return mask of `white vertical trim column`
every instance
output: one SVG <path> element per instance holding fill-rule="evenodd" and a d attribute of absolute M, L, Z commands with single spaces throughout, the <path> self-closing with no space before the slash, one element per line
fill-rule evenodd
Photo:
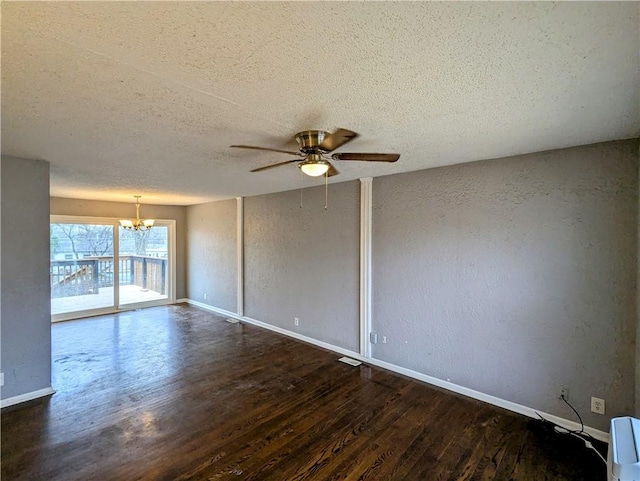
<path fill-rule="evenodd" d="M 176 281 L 177 275 L 176 271 L 177 257 L 177 221 L 174 219 L 159 222 L 161 226 L 166 224 L 168 229 L 170 254 L 169 263 L 170 272 L 169 281 L 170 291 L 167 293 L 170 301 L 174 303 L 176 299 L 177 282 Z"/>
<path fill-rule="evenodd" d="M 237 197 L 237 218 L 236 222 L 237 230 L 237 291 L 237 314 L 244 317 L 244 272 L 243 268 L 244 260 L 244 253 L 243 249 L 244 241 L 244 206 L 242 197 Z"/>
<path fill-rule="evenodd" d="M 360 193 L 360 355 L 366 358 L 371 358 L 371 345 L 369 337 L 372 327 L 371 287 L 372 243 L 372 177 L 361 178 Z"/>

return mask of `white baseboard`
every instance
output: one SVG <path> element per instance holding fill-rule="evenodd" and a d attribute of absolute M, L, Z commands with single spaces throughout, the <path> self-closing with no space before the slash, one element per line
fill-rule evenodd
<path fill-rule="evenodd" d="M 543 418 L 567 429 L 572 430 L 581 430 L 581 424 L 538 410 L 471 389 L 415 371 L 373 358 L 365 359 L 358 357 L 359 360 L 424 382 L 475 399 L 485 402 L 504 409 L 536 419 Z M 609 442 L 609 434 L 591 427 L 585 426 L 584 430 L 593 437 L 604 442 Z"/>
<path fill-rule="evenodd" d="M 285 335 L 302 341 L 358 360 L 435 386 L 517 413 L 536 419 L 541 416 L 545 419 L 570 430 L 580 430 L 581 424 L 538 410 L 471 389 L 412 370 L 373 358 L 365 358 L 357 352 L 346 349 L 257 320 L 198 302 L 186 298 L 184 302 L 214 313 L 237 319 L 241 321 Z M 609 433 L 585 425 L 585 431 L 596 439 L 609 443 Z"/>
<path fill-rule="evenodd" d="M 362 360 L 361 355 L 357 352 L 331 344 L 288 330 L 244 316 L 239 318 L 235 317 L 244 322 L 282 334 L 308 343 L 343 355 Z"/>
<path fill-rule="evenodd" d="M 343 348 L 288 330 L 244 316 L 240 316 L 236 313 L 188 299 L 185 302 L 216 314 L 219 314 L 228 317 L 279 333 L 335 352 L 352 357 L 360 355 L 356 352 Z"/>
<path fill-rule="evenodd" d="M 51 387 L 46 388 L 42 389 L 23 394 L 9 398 L 1 400 L 0 403 L 0 408 L 3 408 L 14 405 L 24 402 L 33 400 L 42 397 L 54 394 L 55 390 Z"/>
<path fill-rule="evenodd" d="M 189 303 L 187 304 L 193 305 L 205 310 L 209 311 L 213 313 L 220 314 L 227 317 L 231 317 L 239 320 L 243 320 L 243 318 L 239 316 L 235 313 L 219 308 L 214 307 L 207 304 L 196 301 L 189 299 L 184 299 L 183 303 L 184 302 Z"/>

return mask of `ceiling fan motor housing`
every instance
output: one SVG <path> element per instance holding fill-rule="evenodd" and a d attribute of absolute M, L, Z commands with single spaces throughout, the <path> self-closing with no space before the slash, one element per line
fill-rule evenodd
<path fill-rule="evenodd" d="M 327 132 L 319 130 L 308 130 L 297 133 L 295 137 L 299 147 L 300 151 L 306 154 L 317 153 L 318 151 L 327 152 L 329 151 L 319 148 L 320 144 L 324 141 Z"/>

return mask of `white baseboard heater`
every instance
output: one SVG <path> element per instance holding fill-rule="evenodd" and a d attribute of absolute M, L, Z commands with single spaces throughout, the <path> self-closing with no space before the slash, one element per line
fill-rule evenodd
<path fill-rule="evenodd" d="M 607 463 L 608 477 L 608 481 L 640 481 L 640 420 L 630 417 L 620 417 L 611 419 L 610 438 Z"/>

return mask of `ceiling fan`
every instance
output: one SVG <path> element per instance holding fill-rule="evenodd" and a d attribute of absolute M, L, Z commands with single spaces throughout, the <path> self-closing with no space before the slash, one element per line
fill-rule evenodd
<path fill-rule="evenodd" d="M 400 154 L 368 153 L 334 153 L 329 156 L 330 153 L 356 138 L 358 134 L 346 129 L 339 129 L 332 133 L 320 130 L 309 130 L 300 132 L 294 135 L 299 147 L 299 152 L 247 145 L 231 145 L 230 148 L 238 148 L 278 152 L 297 156 L 299 158 L 273 164 L 251 170 L 251 172 L 257 172 L 297 162 L 302 172 L 313 177 L 320 176 L 326 173 L 327 177 L 337 175 L 338 171 L 329 160 L 350 161 L 381 162 L 396 162 L 399 158 Z"/>

